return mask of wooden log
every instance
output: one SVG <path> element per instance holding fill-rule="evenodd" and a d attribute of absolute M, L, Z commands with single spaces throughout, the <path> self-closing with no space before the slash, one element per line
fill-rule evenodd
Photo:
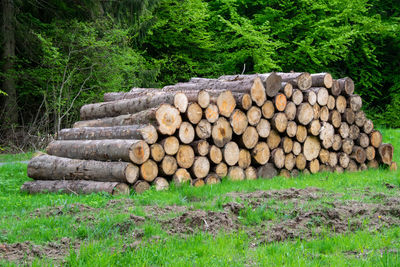
<path fill-rule="evenodd" d="M 103 127 L 88 127 L 76 128 L 64 129 L 58 132 L 57 137 L 58 140 L 92 140 L 115 139 L 141 139 L 145 141 L 149 144 L 153 144 L 157 141 L 158 137 L 157 130 L 153 125 L 133 125 L 131 126 L 125 126 Z"/>
<path fill-rule="evenodd" d="M 294 168 L 291 172 L 291 177 L 298 177 L 300 173 L 299 170 L 295 169 Z"/>
<path fill-rule="evenodd" d="M 318 159 L 314 159 L 308 163 L 308 167 L 310 171 L 310 173 L 314 174 L 319 172 L 320 170 L 320 164 Z"/>
<path fill-rule="evenodd" d="M 365 162 L 366 160 L 366 153 L 364 149 L 362 147 L 358 146 L 353 146 L 353 150 L 351 156 L 350 154 L 350 158 L 355 160 L 360 164 Z"/>
<path fill-rule="evenodd" d="M 201 187 L 205 185 L 205 183 L 203 179 L 196 179 L 192 180 L 192 186 L 197 187 Z"/>
<path fill-rule="evenodd" d="M 338 154 L 335 152 L 330 152 L 329 154 L 329 158 L 328 163 L 330 167 L 335 168 L 333 167 L 337 166 L 338 162 Z"/>
<path fill-rule="evenodd" d="M 211 125 L 206 119 L 202 119 L 196 126 L 196 129 L 195 129 L 197 137 L 201 139 L 207 139 L 210 137 L 211 137 L 212 126 Z"/>
<path fill-rule="evenodd" d="M 146 181 L 142 180 L 138 180 L 133 186 L 134 191 L 138 194 L 140 194 L 150 189 L 150 184 Z"/>
<path fill-rule="evenodd" d="M 368 161 L 374 160 L 375 159 L 376 151 L 374 147 L 373 146 L 369 146 L 365 149 L 366 153 L 366 157 Z"/>
<path fill-rule="evenodd" d="M 286 134 L 290 137 L 295 137 L 297 132 L 297 124 L 293 121 L 288 121 L 287 127 L 286 130 Z"/>
<path fill-rule="evenodd" d="M 313 114 L 314 120 L 316 120 L 320 119 L 320 117 L 321 107 L 317 104 L 316 104 L 312 106 L 313 110 Z"/>
<path fill-rule="evenodd" d="M 260 137 L 265 138 L 267 138 L 269 136 L 271 129 L 271 127 L 269 121 L 265 119 L 261 119 L 258 124 L 257 123 L 256 129 Z"/>
<path fill-rule="evenodd" d="M 198 103 L 194 102 L 195 103 L 190 103 L 187 109 L 186 115 L 190 123 L 194 124 L 198 124 L 201 121 L 203 113 L 202 109 Z"/>
<path fill-rule="evenodd" d="M 266 142 L 258 142 L 252 151 L 252 156 L 256 164 L 263 165 L 267 163 L 270 157 L 270 151 L 268 146 Z"/>
<path fill-rule="evenodd" d="M 299 104 L 303 103 L 303 97 L 304 99 L 303 92 L 300 90 L 295 90 L 297 89 L 293 90 L 292 99 L 291 97 L 292 102 L 296 105 L 301 105 Z"/>
<path fill-rule="evenodd" d="M 373 159 L 374 160 L 368 161 L 367 166 L 369 168 L 373 169 L 377 169 L 379 168 L 379 164 L 377 160 Z"/>
<path fill-rule="evenodd" d="M 293 140 L 290 138 L 286 136 L 284 138 L 283 136 L 282 143 L 282 147 L 284 151 L 285 154 L 292 152 L 293 146 Z"/>
<path fill-rule="evenodd" d="M 303 103 L 301 104 L 300 104 L 297 110 L 296 118 L 299 123 L 303 125 L 308 125 L 313 119 L 313 113 L 314 115 L 313 109 L 311 105 L 307 103 Z"/>
<path fill-rule="evenodd" d="M 127 162 L 131 161 L 137 164 L 141 164 L 149 158 L 150 154 L 150 149 L 147 143 L 142 140 L 122 140 L 115 139 L 111 140 L 70 140 L 54 141 L 49 144 L 46 149 L 48 154 L 56 156 L 74 159 L 99 160 L 102 161 L 117 161 L 121 160 Z"/>
<path fill-rule="evenodd" d="M 325 106 L 324 106 L 320 108 L 319 119 L 323 122 L 327 122 L 329 119 L 329 113 L 330 115 L 329 109 Z"/>
<path fill-rule="evenodd" d="M 328 90 L 326 88 L 322 87 L 312 87 L 314 88 L 310 88 L 309 91 L 313 91 L 316 94 L 317 98 L 317 103 L 321 106 L 326 106 L 328 102 L 329 94 Z"/>
<path fill-rule="evenodd" d="M 277 148 L 271 151 L 271 160 L 278 169 L 280 169 L 284 167 L 285 161 L 285 153 L 284 153 L 282 148 Z"/>
<path fill-rule="evenodd" d="M 254 148 L 258 142 L 259 136 L 257 131 L 255 127 L 251 126 L 248 126 L 241 137 L 241 143 L 245 148 L 250 149 Z M 271 136 L 271 132 L 270 134 L 269 138 Z"/>
<path fill-rule="evenodd" d="M 197 98 L 197 102 L 201 108 L 205 109 L 206 108 L 207 108 L 210 103 L 210 94 L 205 90 L 200 90 L 198 93 Z"/>
<path fill-rule="evenodd" d="M 336 110 L 331 110 L 329 116 L 329 120 L 328 120 L 335 128 L 339 128 L 341 125 L 341 114 Z"/>
<path fill-rule="evenodd" d="M 283 82 L 281 83 L 281 87 L 280 91 L 283 92 L 288 99 L 291 98 L 291 97 L 293 93 L 293 87 L 291 83 Z"/>
<path fill-rule="evenodd" d="M 239 148 L 236 142 L 230 142 L 226 144 L 222 150 L 224 161 L 230 166 L 232 166 L 236 164 L 239 160 Z"/>
<path fill-rule="evenodd" d="M 361 109 L 362 105 L 362 98 L 358 95 L 350 95 L 348 99 L 348 106 L 350 107 L 353 112 L 357 112 Z"/>
<path fill-rule="evenodd" d="M 338 81 L 341 92 L 345 94 L 345 95 L 349 95 L 353 94 L 354 90 L 354 83 L 352 79 L 347 77 L 344 78 L 336 80 Z"/>
<path fill-rule="evenodd" d="M 194 141 L 195 135 L 195 131 L 193 126 L 191 123 L 184 121 L 183 123 L 182 121 L 181 127 L 180 125 L 178 136 L 180 141 L 184 144 L 189 144 Z"/>
<path fill-rule="evenodd" d="M 356 140 L 360 134 L 360 130 L 358 126 L 357 128 L 357 126 L 353 124 L 353 125 L 350 126 L 349 131 L 349 138 L 354 139 L 352 140 Z"/>
<path fill-rule="evenodd" d="M 215 145 L 221 148 L 232 139 L 232 129 L 229 123 L 225 118 L 222 117 L 221 116 L 213 126 L 212 129 L 212 138 Z"/>
<path fill-rule="evenodd" d="M 169 183 L 165 178 L 161 177 L 157 177 L 153 182 L 152 184 L 153 184 L 156 191 L 161 191 L 170 189 L 169 188 Z"/>
<path fill-rule="evenodd" d="M 312 78 L 310 74 L 306 72 L 300 73 L 290 72 L 292 73 L 277 73 L 278 75 L 282 77 L 282 81 L 285 82 L 290 82 L 294 87 L 298 88 L 303 91 L 309 89 L 312 85 Z"/>
<path fill-rule="evenodd" d="M 191 183 L 191 176 L 187 169 L 181 168 L 179 170 L 178 168 L 173 176 L 172 180 L 175 184 L 179 186 L 180 185 L 186 183 Z"/>
<path fill-rule="evenodd" d="M 248 123 L 252 126 L 256 126 L 260 120 L 262 115 L 261 113 L 261 109 L 255 106 L 252 106 L 247 112 L 247 117 Z"/>
<path fill-rule="evenodd" d="M 261 178 L 267 179 L 272 178 L 278 175 L 277 169 L 275 167 L 272 163 L 268 163 L 258 168 L 257 169 L 257 176 Z"/>
<path fill-rule="evenodd" d="M 355 123 L 359 128 L 363 127 L 366 121 L 366 117 L 364 112 L 360 110 L 361 111 L 356 112 L 355 115 Z"/>
<path fill-rule="evenodd" d="M 274 98 L 274 103 L 277 110 L 281 112 L 285 110 L 287 103 L 287 99 L 285 95 L 281 93 L 279 94 L 277 94 Z"/>
<path fill-rule="evenodd" d="M 344 139 L 349 137 L 350 129 L 349 125 L 345 122 L 341 122 L 341 126 L 340 126 L 338 131 L 341 137 Z"/>
<path fill-rule="evenodd" d="M 160 167 L 160 173 L 166 176 L 168 176 L 173 175 L 176 171 L 178 167 L 177 160 L 172 156 L 166 155 L 162 161 Z M 145 178 L 144 180 L 146 180 Z"/>
<path fill-rule="evenodd" d="M 328 165 L 324 164 L 320 164 L 320 172 L 331 172 L 333 171 L 331 167 Z M 304 174 L 304 171 L 303 172 Z"/>
<path fill-rule="evenodd" d="M 214 172 L 221 178 L 227 176 L 228 172 L 228 165 L 227 167 L 226 163 L 222 162 L 218 164 L 214 167 Z"/>
<path fill-rule="evenodd" d="M 154 161 L 159 162 L 164 158 L 165 154 L 165 152 L 163 146 L 161 144 L 155 143 L 157 144 L 152 144 L 150 147 L 150 153 L 151 157 Z"/>
<path fill-rule="evenodd" d="M 320 148 L 321 150 L 320 142 L 317 137 L 312 136 L 308 136 L 305 141 L 303 147 L 303 153 L 307 161 L 311 161 L 319 156 Z"/>
<path fill-rule="evenodd" d="M 258 178 L 257 174 L 257 170 L 253 167 L 251 166 L 249 167 L 244 170 L 245 172 L 246 181 L 247 180 L 256 180 Z"/>
<path fill-rule="evenodd" d="M 376 130 L 374 131 L 372 131 L 370 135 L 370 142 L 373 147 L 378 148 L 379 148 L 382 143 L 382 136 L 380 132 Z"/>
<path fill-rule="evenodd" d="M 368 119 L 367 119 L 364 124 L 363 127 L 363 129 L 364 133 L 369 134 L 373 131 L 374 127 L 374 125 L 372 121 Z"/>
<path fill-rule="evenodd" d="M 346 169 L 348 167 L 350 160 L 350 158 L 348 154 L 342 152 L 338 154 L 338 159 L 340 166 Z"/>
<path fill-rule="evenodd" d="M 302 125 L 298 125 L 296 135 L 296 140 L 301 143 L 302 143 L 306 140 L 307 136 L 307 129 L 306 127 Z"/>
<path fill-rule="evenodd" d="M 194 177 L 199 178 L 204 178 L 209 174 L 210 168 L 210 164 L 209 160 L 205 157 L 199 156 L 200 157 L 195 157 L 195 159 L 191 169 L 194 176 Z"/>
<path fill-rule="evenodd" d="M 126 183 L 110 182 L 87 181 L 85 180 L 38 180 L 36 181 L 30 181 L 26 182 L 22 185 L 20 190 L 23 192 L 26 192 L 30 194 L 47 193 L 88 194 L 104 192 L 114 195 L 121 195 L 119 194 L 128 195 L 129 193 L 129 187 Z"/>
<path fill-rule="evenodd" d="M 332 149 L 335 151 L 339 151 L 341 149 L 342 145 L 342 139 L 340 135 L 339 134 L 335 134 L 333 138 Z"/>
<path fill-rule="evenodd" d="M 340 173 L 344 173 L 344 168 L 340 167 L 342 166 L 336 165 L 333 169 L 334 172 L 342 174 Z"/>
<path fill-rule="evenodd" d="M 357 163 L 353 160 L 351 159 L 348 166 L 345 170 L 348 172 L 354 172 L 358 171 L 358 167 Z"/>
<path fill-rule="evenodd" d="M 317 102 L 317 95 L 314 91 L 310 90 L 304 92 L 304 97 L 303 101 L 307 102 L 311 105 L 315 105 Z"/>
<path fill-rule="evenodd" d="M 327 106 L 329 110 L 331 110 L 335 109 L 336 103 L 336 98 L 334 96 L 330 95 L 329 94 L 328 99 Z"/>
<path fill-rule="evenodd" d="M 318 73 L 314 74 L 311 74 L 312 83 L 312 87 L 322 87 L 331 88 L 332 86 L 333 80 L 331 74 L 327 73 Z"/>
<path fill-rule="evenodd" d="M 254 82 L 250 90 L 250 95 L 252 99 L 256 105 L 261 107 L 264 103 L 266 100 L 266 91 L 264 86 L 260 78 L 261 77 L 258 77 L 254 79 Z"/>
<path fill-rule="evenodd" d="M 210 149 L 210 147 L 209 142 L 208 142 L 205 140 L 197 140 L 191 144 L 194 150 L 195 154 L 201 156 L 205 156 L 209 153 Z"/>
<path fill-rule="evenodd" d="M 342 90 L 340 86 L 338 81 L 337 80 L 333 80 L 332 83 L 332 87 L 330 88 L 331 94 L 337 97 L 338 96 L 341 94 Z"/>
<path fill-rule="evenodd" d="M 204 180 L 205 184 L 209 185 L 218 184 L 222 181 L 220 179 L 215 173 L 210 173 Z"/>
<path fill-rule="evenodd" d="M 343 114 L 343 120 L 345 121 L 350 125 L 352 125 L 354 123 L 355 119 L 355 115 L 354 111 L 350 108 L 346 108 Z"/>
<path fill-rule="evenodd" d="M 147 95 L 153 95 L 157 93 L 162 94 L 161 89 L 151 88 L 133 88 L 131 92 L 115 92 L 105 93 L 103 96 L 103 101 L 105 102 L 109 102 L 118 100 L 131 99 L 136 98 Z"/>
<path fill-rule="evenodd" d="M 128 183 L 132 184 L 137 181 L 139 174 L 139 168 L 131 163 L 123 162 L 107 162 L 88 160 L 81 160 L 65 158 L 43 154 L 38 155 L 30 160 L 27 169 L 27 173 L 28 177 L 38 180 L 90 180 L 104 182 L 115 182 Z"/>
<path fill-rule="evenodd" d="M 321 128 L 321 124 L 319 120 L 317 119 L 315 120 L 313 120 L 308 126 L 308 133 L 312 134 L 310 135 L 318 136 L 320 133 Z"/>
<path fill-rule="evenodd" d="M 345 112 L 347 105 L 347 101 L 345 97 L 340 95 L 336 98 L 336 103 L 335 105 L 338 112 L 342 114 L 343 113 Z"/>
<path fill-rule="evenodd" d="M 329 149 L 332 145 L 333 143 L 334 131 L 335 133 L 334 128 L 330 123 L 324 122 L 323 123 L 319 137 L 322 142 L 322 146 L 326 149 Z"/>
<path fill-rule="evenodd" d="M 161 141 L 161 143 L 163 146 L 164 150 L 167 155 L 174 155 L 178 152 L 179 146 L 179 139 L 174 136 L 169 136 Z"/>
<path fill-rule="evenodd" d="M 209 153 L 209 157 L 212 163 L 217 164 L 219 164 L 222 160 L 223 158 L 221 149 L 214 145 L 213 144 L 210 148 Z"/>
<path fill-rule="evenodd" d="M 192 147 L 188 145 L 180 145 L 177 153 L 176 156 L 177 165 L 181 168 L 189 168 L 193 165 L 194 161 L 195 155 L 194 151 Z"/>
<path fill-rule="evenodd" d="M 392 144 L 386 143 L 385 144 L 381 144 L 378 149 L 378 162 L 382 162 L 384 164 L 391 166 L 391 164 L 393 160 L 393 156 L 394 148 Z"/>
<path fill-rule="evenodd" d="M 237 106 L 242 109 L 244 110 L 248 110 L 252 105 L 252 100 L 250 94 L 243 94 L 237 95 L 236 93 L 234 96 L 236 100 Z"/>
<path fill-rule="evenodd" d="M 213 104 L 210 104 L 206 109 L 204 113 L 205 117 L 206 118 L 208 122 L 213 123 L 217 121 L 219 117 L 219 111 L 217 105 Z"/>
<path fill-rule="evenodd" d="M 364 148 L 367 148 L 369 145 L 369 137 L 368 135 L 364 133 L 360 133 L 357 139 L 357 142 L 356 143 L 360 146 Z"/>
<path fill-rule="evenodd" d="M 269 100 L 267 100 L 263 105 L 261 109 L 262 111 L 263 117 L 267 119 L 271 119 L 273 116 L 275 112 L 275 108 L 273 102 Z"/>
<path fill-rule="evenodd" d="M 306 167 L 306 165 L 307 161 L 305 157 L 301 152 L 298 156 L 297 154 L 296 161 L 296 168 L 300 170 L 304 170 Z"/>
<path fill-rule="evenodd" d="M 230 166 L 228 172 L 228 179 L 232 181 L 241 181 L 245 179 L 245 173 L 243 169 L 237 166 Z"/>
<path fill-rule="evenodd" d="M 140 166 L 140 178 L 148 182 L 151 182 L 157 177 L 158 173 L 158 167 L 157 163 L 150 159 L 149 159 Z M 169 156 L 165 156 L 162 162 L 162 164 L 164 163 L 165 159 L 171 157 Z M 176 165 L 176 162 L 174 158 L 175 163 Z"/>
<path fill-rule="evenodd" d="M 224 91 L 218 96 L 217 100 L 217 104 L 219 112 L 219 114 L 225 117 L 229 118 L 231 115 L 236 106 L 236 101 L 234 97 L 233 96 L 231 91 Z"/>
<path fill-rule="evenodd" d="M 286 116 L 285 113 L 280 112 L 275 114 L 271 121 L 271 125 L 279 132 L 282 133 L 286 131 L 288 121 Z"/>
<path fill-rule="evenodd" d="M 233 112 L 231 117 L 230 118 L 230 124 L 232 127 L 233 132 L 237 135 L 242 135 L 246 129 L 248 125 L 248 118 L 244 112 L 239 109 L 235 109 Z M 249 112 L 251 110 L 250 108 Z"/>
<path fill-rule="evenodd" d="M 297 111 L 297 107 L 296 106 L 293 102 L 289 101 L 288 102 L 284 111 L 284 112 L 286 116 L 289 121 L 292 120 L 294 120 L 296 116 Z"/>
<path fill-rule="evenodd" d="M 268 148 L 269 146 L 270 150 L 272 150 L 278 147 L 281 141 L 281 138 L 279 134 L 276 130 L 271 130 L 270 134 L 267 139 Z"/>
<path fill-rule="evenodd" d="M 181 92 L 179 92 L 174 95 L 174 105 L 177 110 L 181 113 L 185 113 L 187 109 L 189 102 L 188 98 L 185 93 Z"/>
<path fill-rule="evenodd" d="M 352 153 L 354 145 L 354 141 L 352 139 L 348 138 L 347 138 L 343 140 L 342 145 L 342 151 L 347 154 L 350 155 Z"/>
<path fill-rule="evenodd" d="M 295 166 L 296 161 L 295 160 L 295 155 L 294 157 L 293 153 L 290 153 L 285 155 L 285 162 L 284 166 L 287 170 L 291 171 Z"/>
<path fill-rule="evenodd" d="M 177 129 L 179 129 L 180 126 L 182 122 L 182 119 L 178 110 L 174 107 L 168 104 L 163 104 L 157 109 L 156 114 L 156 118 L 158 125 L 158 131 L 162 134 L 166 135 L 170 135 L 174 134 Z"/>
<path fill-rule="evenodd" d="M 285 169 L 281 169 L 279 173 L 279 176 L 287 178 L 291 178 L 291 174 L 289 170 Z"/>
<path fill-rule="evenodd" d="M 296 141 L 294 141 L 293 144 L 292 153 L 296 156 L 297 156 L 301 153 L 302 149 L 302 147 L 300 143 Z"/>
<path fill-rule="evenodd" d="M 360 171 L 364 171 L 368 170 L 368 166 L 364 163 L 362 163 L 361 165 L 360 163 L 358 170 Z"/>
<path fill-rule="evenodd" d="M 238 165 L 239 167 L 244 169 L 248 168 L 251 164 L 251 155 L 249 151 L 245 149 L 240 149 L 239 156 Z"/>
<path fill-rule="evenodd" d="M 329 160 L 329 158 L 330 152 L 326 149 L 324 149 L 322 148 L 319 153 L 319 156 L 318 157 L 321 163 L 324 164 L 328 164 Z"/>

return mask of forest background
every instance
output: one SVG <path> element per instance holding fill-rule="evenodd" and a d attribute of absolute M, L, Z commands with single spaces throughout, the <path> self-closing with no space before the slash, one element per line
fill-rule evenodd
<path fill-rule="evenodd" d="M 400 128 L 400 1 L 394 0 L 157 0 L 1 0 L 1 30 L 0 37 L 2 45 L 0 79 L 0 153 L 42 148 L 56 131 L 69 126 L 79 118 L 79 109 L 83 104 L 102 101 L 103 92 L 128 91 L 133 87 L 160 87 L 189 79 L 196 76 L 215 77 L 226 74 L 284 71 L 331 72 L 335 78 L 349 76 L 355 81 L 356 93 L 362 96 L 366 113 L 376 125 Z"/>

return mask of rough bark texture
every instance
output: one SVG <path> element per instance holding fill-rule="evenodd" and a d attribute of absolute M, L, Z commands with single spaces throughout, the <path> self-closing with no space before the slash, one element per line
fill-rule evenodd
<path fill-rule="evenodd" d="M 353 94 L 354 90 L 354 83 L 352 79 L 347 77 L 345 78 L 343 78 L 336 81 L 338 81 L 341 92 L 347 95 L 349 95 Z"/>
<path fill-rule="evenodd" d="M 378 155 L 379 155 L 378 159 L 383 163 L 390 166 L 393 160 L 393 155 L 394 149 L 393 145 L 389 144 L 381 144 L 378 149 Z"/>
<path fill-rule="evenodd" d="M 331 88 L 333 80 L 331 74 L 327 73 L 318 73 L 314 74 L 311 74 L 312 82 L 312 86 L 315 87 L 322 87 Z"/>
<path fill-rule="evenodd" d="M 305 90 L 309 89 L 312 85 L 312 78 L 310 74 L 305 72 L 301 73 L 276 73 L 282 77 L 282 81 L 285 82 L 289 82 L 295 87 L 300 89 L 301 90 Z"/>

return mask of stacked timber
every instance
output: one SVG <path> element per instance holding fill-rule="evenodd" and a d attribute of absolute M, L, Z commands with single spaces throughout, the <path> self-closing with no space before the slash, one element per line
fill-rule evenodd
<path fill-rule="evenodd" d="M 316 173 L 322 171 L 354 171 L 376 168 L 381 164 L 389 165 L 392 170 L 398 166 L 393 162 L 393 145 L 382 143 L 382 136 L 362 110 L 362 98 L 354 93 L 354 82 L 349 78 L 334 80 L 329 73 L 295 73 L 291 72 L 244 75 L 225 75 L 217 79 L 193 78 L 188 82 L 167 86 L 161 89 L 135 88 L 127 93 L 108 93 L 104 95 L 104 102 L 85 105 L 80 110 L 81 121 L 76 122 L 73 128 L 61 130 L 57 135 L 57 140 L 50 143 L 47 148 L 47 153 L 33 158 L 28 165 L 28 176 L 36 180 L 24 184 L 22 189 L 31 193 L 47 191 L 52 192 L 89 193 L 103 191 L 115 194 L 120 193 L 127 194 L 131 188 L 139 194 L 153 186 L 157 190 L 167 189 L 170 183 L 189 183 L 195 186 L 219 183 L 223 177 L 232 180 L 271 178 L 279 174 L 286 177 L 294 177 L 301 173 Z"/>

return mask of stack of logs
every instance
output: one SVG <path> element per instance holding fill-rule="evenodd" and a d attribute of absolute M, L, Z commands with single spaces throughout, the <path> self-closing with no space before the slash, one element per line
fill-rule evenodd
<path fill-rule="evenodd" d="M 21 189 L 31 193 L 47 191 L 53 192 L 61 190 L 65 192 L 84 193 L 103 191 L 111 193 L 129 193 L 130 185 L 137 192 L 144 192 L 153 184 L 157 190 L 168 188 L 171 182 L 178 184 L 189 182 L 195 186 L 219 183 L 222 176 L 234 180 L 269 178 L 279 174 L 286 177 L 294 177 L 301 173 L 315 173 L 322 171 L 349 172 L 377 168 L 383 163 L 395 169 L 396 165 L 392 160 L 394 147 L 390 144 L 382 144 L 382 136 L 362 110 L 362 98 L 354 93 L 354 82 L 349 78 L 334 80 L 329 73 L 269 73 L 265 74 L 222 76 L 218 79 L 192 78 L 188 83 L 180 83 L 160 89 L 136 88 L 127 93 L 108 93 L 104 95 L 104 102 L 85 105 L 80 110 L 81 121 L 76 122 L 73 128 L 60 130 L 56 139 L 47 146 L 47 153 L 33 158 L 28 165 L 28 176 L 36 180 L 24 184 Z"/>

